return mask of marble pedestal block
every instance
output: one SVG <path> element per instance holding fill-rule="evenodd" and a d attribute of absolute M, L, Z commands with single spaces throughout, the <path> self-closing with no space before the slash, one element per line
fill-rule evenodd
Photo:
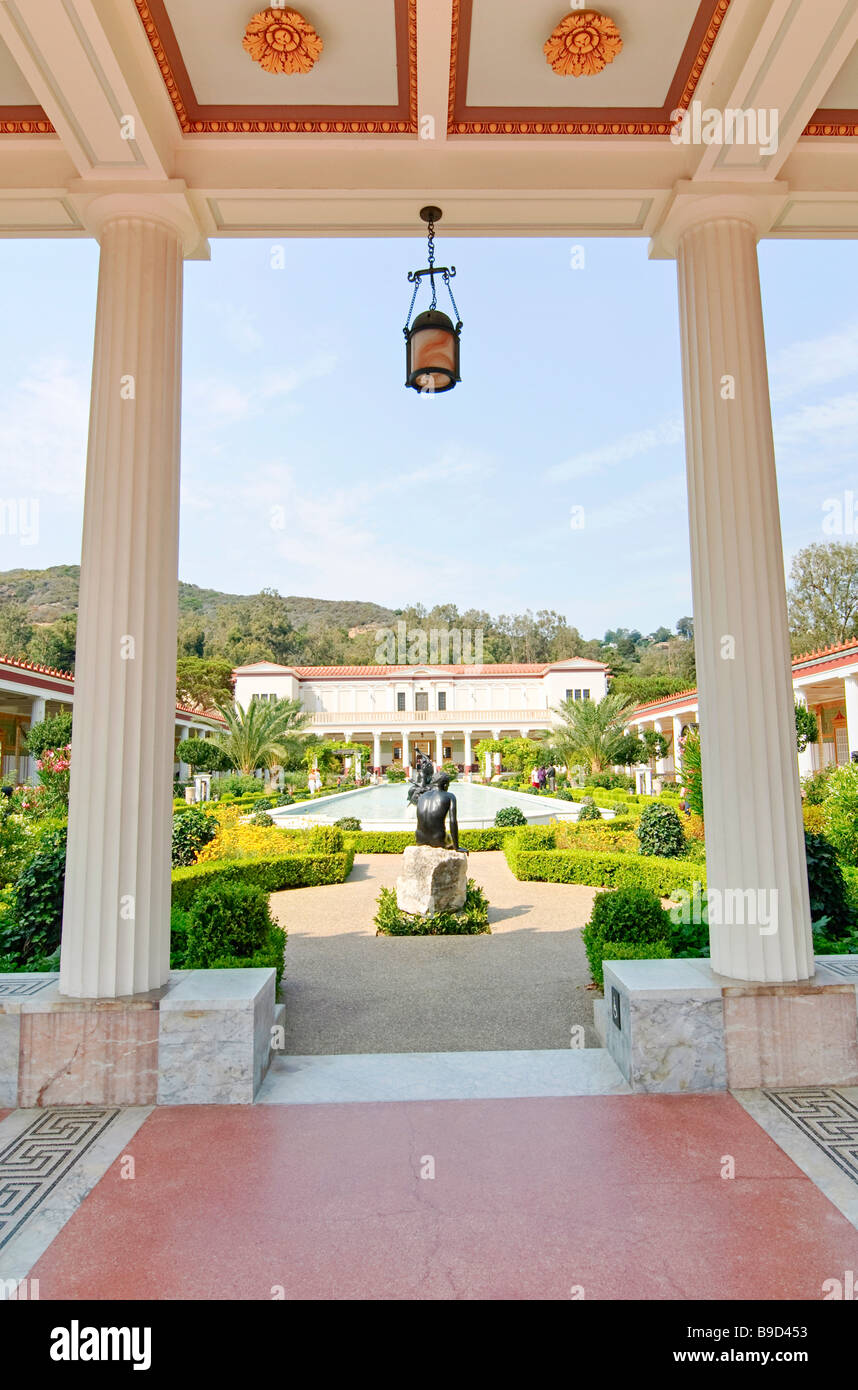
<path fill-rule="evenodd" d="M 450 849 L 413 845 L 403 851 L 403 873 L 396 879 L 396 898 L 400 911 L 421 915 L 433 915 L 444 911 L 457 912 L 465 905 L 467 885 L 467 854 Z"/>
<path fill-rule="evenodd" d="M 275 971 L 268 969 L 191 971 L 161 1002 L 159 1033 L 159 1064 L 157 1098 L 158 1104 L 251 1104 L 270 1063 L 275 1007 Z"/>
<path fill-rule="evenodd" d="M 165 987 L 123 999 L 79 1000 L 60 995 L 57 974 L 0 975 L 0 1106 L 36 1107 L 58 1105 L 129 1106 L 180 1103 L 251 1103 L 268 1067 L 275 1010 L 275 972 L 270 969 L 173 972 Z"/>
<path fill-rule="evenodd" d="M 705 959 L 604 962 L 605 998 L 598 1015 L 606 1047 L 634 1090 L 657 1092 L 691 1092 L 771 1086 L 858 1085 L 858 960 L 854 957 L 817 958 L 814 979 L 796 984 L 755 984 L 720 976 Z"/>

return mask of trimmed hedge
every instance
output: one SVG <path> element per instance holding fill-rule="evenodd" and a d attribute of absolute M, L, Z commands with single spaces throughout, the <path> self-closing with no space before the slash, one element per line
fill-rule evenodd
<path fill-rule="evenodd" d="M 513 841 L 506 848 L 507 861 L 514 875 L 520 880 L 542 881 L 585 884 L 589 886 L 614 888 L 636 886 L 649 888 L 661 897 L 667 897 L 678 887 L 692 892 L 694 883 L 699 881 L 705 888 L 705 868 L 700 864 L 633 854 L 609 853 L 571 849 L 531 851 L 518 850 Z"/>
<path fill-rule="evenodd" d="M 398 908 L 395 890 L 382 887 L 378 900 L 378 911 L 375 920 L 378 935 L 405 936 L 444 935 L 465 935 L 491 933 L 488 918 L 488 902 L 482 890 L 472 879 L 468 879 L 465 904 L 458 912 L 443 912 L 427 916 L 406 913 Z"/>
<path fill-rule="evenodd" d="M 415 843 L 414 831 L 372 831 L 350 832 L 346 831 L 344 836 L 347 847 L 358 853 L 367 854 L 388 854 L 401 853 L 406 847 Z M 508 837 L 513 833 L 512 828 L 491 827 L 482 829 L 464 829 L 459 832 L 460 848 L 471 851 L 491 851 L 504 849 Z"/>
<path fill-rule="evenodd" d="M 594 981 L 604 987 L 604 965 L 613 961 L 655 959 L 671 959 L 675 954 L 668 942 L 633 942 L 611 943 L 604 942 L 601 947 L 602 952 L 598 973 L 600 978 Z M 596 976 L 595 968 L 591 973 Z"/>
<path fill-rule="evenodd" d="M 349 845 L 343 852 L 334 854 L 290 854 L 277 857 L 212 861 L 174 870 L 172 876 L 172 902 L 175 907 L 188 908 L 200 890 L 216 882 L 233 881 L 256 886 L 270 893 L 294 887 L 317 886 L 345 881 L 353 866 L 354 850 Z"/>

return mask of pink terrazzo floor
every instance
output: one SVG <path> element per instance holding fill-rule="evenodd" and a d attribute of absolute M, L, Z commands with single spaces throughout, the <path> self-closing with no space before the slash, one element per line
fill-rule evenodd
<path fill-rule="evenodd" d="M 41 1298 L 270 1299 L 281 1289 L 287 1299 L 568 1299 L 577 1286 L 587 1299 L 820 1299 L 822 1281 L 858 1267 L 858 1233 L 731 1097 L 645 1096 L 157 1109 L 126 1148 L 135 1160 L 136 1177 L 122 1180 L 119 1161 L 106 1173 L 30 1273 L 40 1279 Z M 735 1158 L 735 1179 L 720 1177 L 726 1154 Z M 419 1175 L 432 1157 L 435 1178 Z"/>

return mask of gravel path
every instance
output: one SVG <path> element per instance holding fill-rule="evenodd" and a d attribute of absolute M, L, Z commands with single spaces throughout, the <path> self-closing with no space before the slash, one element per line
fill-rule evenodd
<path fill-rule="evenodd" d="M 471 937 L 376 938 L 373 919 L 380 885 L 392 886 L 402 863 L 399 855 L 358 855 L 347 883 L 272 894 L 272 909 L 289 932 L 284 983 L 287 1055 L 568 1048 L 572 1025 L 584 1024 L 586 1046 L 599 1046 L 593 1027 L 593 998 L 580 931 L 588 919 L 595 890 L 584 886 L 517 881 L 500 852 L 471 853 L 469 873 L 481 886 L 489 899 L 491 935 Z"/>

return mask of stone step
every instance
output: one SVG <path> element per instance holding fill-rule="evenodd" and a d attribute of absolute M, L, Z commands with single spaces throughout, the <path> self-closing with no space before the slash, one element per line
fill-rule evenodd
<path fill-rule="evenodd" d="M 603 1049 L 561 1049 L 553 1050 L 282 1056 L 276 1054 L 255 1103 L 292 1104 L 463 1099 L 498 1099 L 555 1096 L 628 1094 L 630 1089 L 610 1055 Z"/>

